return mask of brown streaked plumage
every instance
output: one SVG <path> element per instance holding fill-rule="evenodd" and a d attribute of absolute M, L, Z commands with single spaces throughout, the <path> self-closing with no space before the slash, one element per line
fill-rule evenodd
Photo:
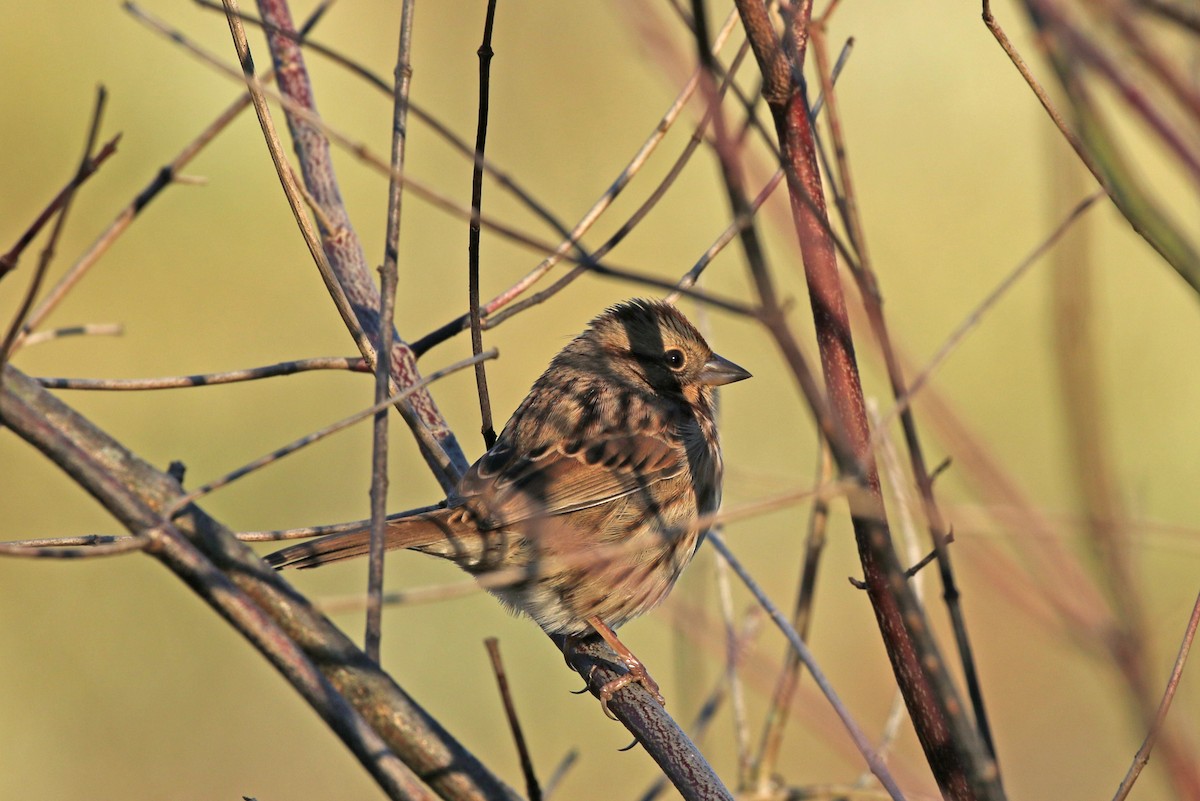
<path fill-rule="evenodd" d="M 468 471 L 443 509 L 389 520 L 384 542 L 387 549 L 411 549 L 449 559 L 477 577 L 508 568 L 518 572 L 514 581 L 488 589 L 511 609 L 529 615 L 548 633 L 580 637 L 596 629 L 618 650 L 632 673 L 605 688 L 604 698 L 633 679 L 656 691 L 650 678 L 610 631 L 659 604 L 690 561 L 700 541 L 696 518 L 715 512 L 720 502 L 722 462 L 713 412 L 713 387 L 750 377 L 747 371 L 713 353 L 698 331 L 676 308 L 660 302 L 633 299 L 606 310 L 552 360 L 491 448 Z M 286 548 L 266 557 L 272 566 L 305 568 L 368 554 L 369 531 L 353 531 Z"/>

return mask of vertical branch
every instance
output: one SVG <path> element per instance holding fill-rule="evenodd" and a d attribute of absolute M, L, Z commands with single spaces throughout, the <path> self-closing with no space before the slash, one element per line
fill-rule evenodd
<path fill-rule="evenodd" d="M 370 498 L 371 524 L 368 559 L 368 590 L 364 644 L 364 650 L 369 658 L 380 664 L 381 625 L 383 598 L 383 574 L 387 515 L 388 473 L 388 409 L 382 408 L 374 415 Z M 381 301 L 379 335 L 380 353 L 390 352 L 393 338 L 393 323 L 398 274 L 395 261 L 381 266 Z M 383 403 L 389 398 L 391 359 L 378 358 L 375 367 L 375 405 Z"/>
<path fill-rule="evenodd" d="M 395 300 L 398 283 L 398 252 L 403 190 L 402 176 L 406 150 L 408 97 L 412 78 L 411 57 L 412 26 L 415 0 L 405 0 L 402 12 L 394 90 L 391 162 L 392 169 L 389 183 L 387 225 L 384 260 L 380 268 L 380 300 L 378 338 L 380 353 L 391 353 L 393 344 Z M 371 523 L 368 562 L 368 582 L 364 650 L 370 658 L 379 663 L 382 623 L 383 577 L 387 507 L 388 477 L 387 473 L 388 417 L 385 409 L 374 416 L 371 482 Z M 380 357 L 375 364 L 375 405 L 380 404 L 390 396 L 392 360 Z"/>
<path fill-rule="evenodd" d="M 477 52 L 479 60 L 479 96 L 475 156 L 472 179 L 471 219 L 469 229 L 469 297 L 472 352 L 476 355 L 482 352 L 482 335 L 480 313 L 479 263 L 480 251 L 480 222 L 483 170 L 488 118 L 490 83 L 490 65 L 493 52 L 491 44 L 496 0 L 489 0 L 487 8 L 482 42 Z M 481 361 L 475 364 L 475 374 L 481 414 L 481 431 L 486 449 L 490 449 L 495 444 L 496 436 L 493 424 L 485 367 Z"/>
<path fill-rule="evenodd" d="M 923 609 L 907 582 L 892 542 L 870 440 L 870 433 L 845 301 L 842 293 L 801 72 L 807 43 L 811 2 L 801 2 L 786 18 L 784 41 L 778 37 L 762 0 L 738 0 L 737 4 L 764 78 L 763 93 L 771 110 L 782 151 L 796 233 L 800 244 L 826 386 L 837 432 L 830 442 L 840 474 L 855 479 L 859 490 L 849 494 L 851 516 L 869 597 L 897 680 L 928 761 L 943 793 L 954 799 L 1003 798 L 1003 792 L 994 763 L 967 716 L 931 634 Z"/>
<path fill-rule="evenodd" d="M 934 549 L 945 602 L 950 618 L 964 678 L 978 730 L 991 759 L 997 761 L 996 750 L 948 545 L 948 529 L 934 495 L 933 481 L 928 469 L 911 404 L 901 405 L 900 418 L 912 473 L 917 484 Z M 822 87 L 822 95 L 828 99 L 828 122 L 838 171 L 844 192 L 843 215 L 849 238 L 858 256 L 858 268 L 853 271 L 870 324 L 883 357 L 893 397 L 900 403 L 909 392 L 898 357 L 892 344 L 881 301 L 882 297 L 868 252 L 841 128 L 836 95 L 825 49 L 824 31 L 815 26 L 812 35 L 813 50 Z"/>
<path fill-rule="evenodd" d="M 505 712 L 516 747 L 526 785 L 528 801 L 542 801 L 543 795 L 516 711 L 503 662 L 500 654 L 499 641 L 491 636 L 484 641 L 498 686 Z"/>
<path fill-rule="evenodd" d="M 398 260 L 399 237 L 404 183 L 401 177 L 404 173 L 408 126 L 409 96 L 413 70 L 411 62 L 413 20 L 415 9 L 415 0 L 404 0 L 401 17 L 397 63 L 394 71 L 391 170 L 389 180 L 384 262 L 385 269 L 396 268 Z"/>

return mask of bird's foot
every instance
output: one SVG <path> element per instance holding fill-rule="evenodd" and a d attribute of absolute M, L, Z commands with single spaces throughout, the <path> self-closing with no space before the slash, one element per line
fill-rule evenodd
<path fill-rule="evenodd" d="M 609 702 L 617 692 L 631 684 L 638 683 L 661 705 L 665 707 L 665 700 L 656 681 L 651 677 L 640 660 L 619 640 L 611 628 L 597 617 L 592 617 L 587 621 L 595 630 L 613 649 L 626 667 L 627 672 L 606 682 L 600 689 L 598 693 L 604 713 L 611 719 L 617 720 L 609 708 Z"/>

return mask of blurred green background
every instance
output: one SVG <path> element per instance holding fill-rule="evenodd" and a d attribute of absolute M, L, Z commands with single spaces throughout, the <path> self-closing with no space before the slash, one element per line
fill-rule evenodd
<path fill-rule="evenodd" d="M 134 556 L 70 563 L 0 559 L 0 798 L 327 799 L 379 796 L 348 752 L 253 650 L 151 558 Z M 987 292 L 1059 223 L 1062 200 L 1092 191 L 1088 177 L 1058 189 L 1073 157 L 981 23 L 978 4 L 928 0 L 915 3 L 844 3 L 834 18 L 831 41 L 857 40 L 838 92 L 862 214 L 896 340 L 922 365 Z M 125 336 L 60 340 L 22 350 L 14 363 L 30 375 L 129 377 L 216 371 L 354 350 L 294 227 L 252 114 L 244 114 L 185 170 L 207 184 L 172 186 L 142 214 L 48 323 L 121 322 Z M 57 277 L 156 173 L 238 94 L 238 87 L 133 20 L 116 2 L 12 5 L 0 34 L 6 77 L 0 84 L 0 246 L 7 248 L 75 169 L 97 83 L 110 91 L 104 133 L 123 132 L 119 151 L 77 198 L 51 277 Z M 1200 317 L 1195 296 L 1103 202 L 1081 225 L 1094 258 L 1095 318 L 1112 455 L 1135 526 L 1136 573 L 1145 588 L 1155 690 L 1164 682 L 1200 580 L 1196 482 L 1200 474 Z M 666 4 L 501 2 L 497 16 L 488 155 L 570 223 L 604 191 L 660 117 L 692 65 L 691 45 Z M 1037 599 L 1015 597 L 988 549 L 1024 554 L 1029 532 L 1000 526 L 981 514 L 967 481 L 953 467 L 938 486 L 958 535 L 954 554 L 1011 797 L 1088 799 L 1111 795 L 1145 733 L 1129 714 L 1114 670 L 1033 614 Z M 653 780 L 655 767 L 601 711 L 538 630 L 481 595 L 385 612 L 384 664 L 404 687 L 515 787 L 521 778 L 481 639 L 498 635 L 537 766 L 544 779 L 570 746 L 581 750 L 560 798 L 629 797 Z M 1005 297 L 935 376 L 934 386 L 976 430 L 1026 493 L 1053 519 L 1069 552 L 1083 553 L 1052 342 L 1049 261 L 1042 261 Z M 226 387 L 129 394 L 65 393 L 66 401 L 160 467 L 182 459 L 193 487 L 370 403 L 369 378 L 323 372 Z M 715 348 L 756 374 L 723 394 L 728 507 L 810 484 L 815 460 L 812 425 L 766 334 L 744 319 L 699 312 Z M 234 529 L 286 528 L 367 516 L 369 429 L 358 426 L 204 499 L 205 508 Z M 879 732 L 894 685 L 867 600 L 843 579 L 860 573 L 848 523 L 838 506 L 819 589 L 811 646 L 866 731 Z M 688 721 L 721 672 L 713 557 L 705 549 L 667 608 L 623 629 L 623 639 L 650 664 L 679 720 Z M 467 224 L 408 196 L 404 205 L 398 330 L 414 339 L 465 310 Z M 474 129 L 482 3 L 417 3 L 413 98 L 467 139 Z M 586 277 L 555 299 L 486 334 L 502 357 L 488 369 L 499 424 L 556 351 L 606 304 L 647 290 Z M 611 257 L 612 262 L 674 278 L 690 267 L 729 217 L 711 154 L 702 149 L 648 220 Z M 9 431 L 0 433 L 0 538 L 122 532 L 93 501 Z M 729 526 L 728 540 L 782 605 L 791 606 L 808 509 L 801 505 Z M 809 696 L 796 713 L 778 772 L 791 784 L 850 782 L 862 768 L 824 704 Z M 383 155 L 390 139 L 391 102 L 321 57 L 308 58 L 325 120 Z M 341 2 L 315 36 L 389 76 L 396 54 L 398 3 Z M 348 206 L 372 264 L 381 259 L 387 181 L 343 151 L 334 155 Z M 414 121 L 408 159 L 410 174 L 467 205 L 472 166 Z M 772 259 L 800 332 L 812 326 L 782 194 L 763 217 Z M 434 503 L 441 495 L 396 417 L 390 508 Z M 437 385 L 434 394 L 471 459 L 482 450 L 472 376 L 463 372 Z M 695 105 L 588 243 L 596 246 L 652 188 L 694 129 Z M 233 64 L 226 21 L 191 4 L 148 1 L 145 6 Z M 483 294 L 489 298 L 526 273 L 541 257 L 485 232 Z M 784 644 L 764 626 L 751 659 L 747 701 L 755 737 Z M 1143 177 L 1196 235 L 1200 210 L 1151 147 L 1137 145 Z M 287 577 L 317 599 L 359 592 L 366 566 L 357 563 Z M 416 554 L 390 558 L 389 588 L 459 581 L 455 568 Z M 906 722 L 892 763 L 916 798 L 934 786 Z M 711 289 L 749 300 L 752 291 L 737 248 L 729 248 L 704 278 Z M 737 780 L 731 717 L 724 708 L 702 747 L 729 784 Z M 1194 743 L 1200 734 L 1200 667 L 1190 665 L 1172 713 Z M 548 240 L 553 235 L 493 184 L 486 187 L 485 211 Z M 33 250 L 0 286 L 0 315 L 9 320 L 37 261 Z M 1000 2 L 995 12 L 1044 76 L 1018 10 Z M 869 394 L 889 406 L 868 335 L 859 334 Z M 470 353 L 462 336 L 422 359 L 427 371 Z M 1152 762 L 1133 797 L 1162 798 L 1168 787 Z M 932 462 L 956 455 L 923 423 Z M 335 618 L 358 638 L 361 614 Z M 934 603 L 931 616 L 944 636 L 944 611 Z M 255 36 L 257 64 L 270 58 Z"/>

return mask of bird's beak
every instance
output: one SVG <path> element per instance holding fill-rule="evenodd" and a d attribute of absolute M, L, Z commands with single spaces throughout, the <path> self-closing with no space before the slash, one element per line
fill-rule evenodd
<path fill-rule="evenodd" d="M 698 378 L 699 383 L 710 386 L 720 386 L 743 380 L 751 377 L 751 373 L 734 363 L 714 353 L 706 363 Z"/>

